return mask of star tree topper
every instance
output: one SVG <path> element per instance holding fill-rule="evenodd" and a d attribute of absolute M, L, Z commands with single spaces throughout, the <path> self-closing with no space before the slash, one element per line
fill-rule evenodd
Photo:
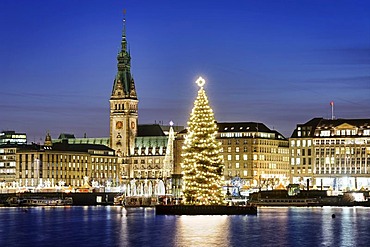
<path fill-rule="evenodd" d="M 196 82 L 199 87 L 203 87 L 205 83 L 205 80 L 200 76 L 196 81 Z"/>

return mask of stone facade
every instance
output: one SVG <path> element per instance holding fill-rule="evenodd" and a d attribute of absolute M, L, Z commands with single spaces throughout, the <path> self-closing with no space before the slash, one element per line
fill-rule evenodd
<path fill-rule="evenodd" d="M 348 190 L 366 188 L 370 188 L 370 119 L 331 119 L 315 118 L 304 124 L 298 124 L 290 139 L 290 152 L 292 175 L 292 182 L 305 186 L 310 185 L 320 188 L 339 190 Z"/>

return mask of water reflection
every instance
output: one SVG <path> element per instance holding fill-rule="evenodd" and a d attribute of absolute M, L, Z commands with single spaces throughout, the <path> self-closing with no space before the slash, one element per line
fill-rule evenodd
<path fill-rule="evenodd" d="M 76 246 L 80 247 L 105 246 L 205 246 L 368 246 L 370 227 L 370 208 L 355 207 L 351 208 L 330 207 L 318 208 L 260 208 L 257 216 L 156 216 L 154 209 L 135 208 L 127 210 L 121 207 L 46 207 L 42 208 L 28 208 L 26 213 L 23 208 L 0 208 L 0 246 Z M 332 218 L 333 213 L 336 217 Z"/>
<path fill-rule="evenodd" d="M 176 219 L 176 229 L 175 227 L 176 245 L 179 246 L 230 246 L 229 239 L 230 234 L 229 229 L 229 223 L 228 216 L 177 216 Z"/>

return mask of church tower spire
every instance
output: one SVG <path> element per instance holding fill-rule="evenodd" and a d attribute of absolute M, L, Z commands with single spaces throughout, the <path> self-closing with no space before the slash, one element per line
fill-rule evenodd
<path fill-rule="evenodd" d="M 110 99 L 110 144 L 111 148 L 115 149 L 117 154 L 122 157 L 132 155 L 135 145 L 135 138 L 137 134 L 138 110 L 138 100 L 134 80 L 131 73 L 131 58 L 130 53 L 127 48 L 126 31 L 126 22 L 125 11 L 124 11 L 122 36 L 121 43 L 121 48 L 117 56 L 117 72 L 113 84 L 112 93 Z"/>

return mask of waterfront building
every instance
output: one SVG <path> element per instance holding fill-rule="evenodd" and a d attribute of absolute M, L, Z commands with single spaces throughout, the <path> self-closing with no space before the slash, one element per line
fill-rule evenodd
<path fill-rule="evenodd" d="M 120 168 L 117 157 L 114 150 L 106 146 L 98 144 L 70 144 L 65 141 L 57 143 L 52 143 L 50 135 L 48 133 L 44 145 L 34 144 L 25 146 L 17 150 L 16 155 L 16 179 L 17 187 L 36 187 L 40 188 L 47 187 L 54 187 L 58 185 L 64 185 L 76 188 L 81 187 L 87 182 L 96 186 L 115 186 L 119 184 Z"/>
<path fill-rule="evenodd" d="M 3 144 L 1 145 L 0 146 L 0 188 L 4 188 L 8 186 L 11 186 L 14 181 L 15 183 L 16 175 L 16 155 L 17 149 L 21 146 L 17 144 Z"/>
<path fill-rule="evenodd" d="M 271 130 L 264 123 L 250 122 L 222 122 L 217 124 L 218 129 L 217 138 L 222 144 L 222 154 L 225 162 L 224 175 L 226 183 L 230 185 L 237 179 L 245 189 L 252 188 L 271 189 L 276 188 L 279 184 L 288 185 L 290 177 L 289 150 L 289 142 L 284 136 L 275 130 Z M 182 163 L 181 151 L 186 133 L 186 129 L 177 135 L 174 146 L 175 151 L 174 164 L 174 169 L 175 177 L 181 177 L 181 161 Z"/>
<path fill-rule="evenodd" d="M 314 118 L 303 124 L 298 124 L 290 139 L 290 151 L 292 182 L 306 186 L 313 186 L 319 188 L 336 190 L 341 191 L 359 189 L 370 189 L 370 119 L 332 119 Z"/>
<path fill-rule="evenodd" d="M 17 133 L 14 131 L 4 131 L 0 132 L 0 145 L 5 144 L 26 144 L 27 142 L 27 135 L 24 133 Z"/>

